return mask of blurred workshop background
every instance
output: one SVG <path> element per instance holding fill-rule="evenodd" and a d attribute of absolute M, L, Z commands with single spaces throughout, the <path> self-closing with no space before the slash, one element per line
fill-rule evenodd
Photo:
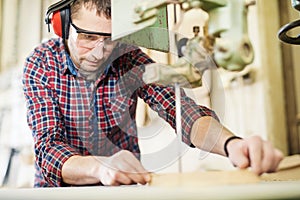
<path fill-rule="evenodd" d="M 277 33 L 282 25 L 299 18 L 299 14 L 292 7 L 289 0 L 257 0 L 256 4 L 249 8 L 248 24 L 249 34 L 254 48 L 255 58 L 253 63 L 240 72 L 231 72 L 221 69 L 205 72 L 203 80 L 203 87 L 185 90 L 197 102 L 215 110 L 224 124 L 235 133 L 242 137 L 257 134 L 270 141 L 287 155 L 300 153 L 300 70 L 298 57 L 300 50 L 298 46 L 284 44 L 279 41 Z M 55 37 L 53 33 L 49 33 L 44 21 L 45 12 L 48 6 L 57 1 L 51 0 L 0 0 L 0 153 L 0 186 L 21 188 L 33 186 L 34 168 L 33 142 L 30 131 L 26 122 L 26 107 L 23 95 L 21 78 L 25 57 L 42 41 L 50 37 Z M 167 146 L 175 139 L 175 132 L 144 104 L 139 102 L 137 119 L 139 131 L 141 138 L 140 142 L 142 154 L 147 155 L 154 154 Z M 227 159 L 198 150 L 187 148 L 183 156 L 183 171 L 231 169 L 232 167 Z M 182 15 L 182 22 L 180 27 L 173 27 L 175 31 L 187 37 L 193 37 L 193 26 L 203 26 L 206 15 L 202 10 L 192 10 Z M 157 61 L 163 63 L 170 64 L 172 55 L 151 50 L 142 49 Z M 175 172 L 177 168 L 176 160 L 157 166 L 153 171 L 158 173 L 165 172 Z M 154 160 L 149 160 L 142 156 L 142 161 L 146 168 L 153 165 Z M 174 19 L 174 7 L 168 7 L 170 24 Z"/>

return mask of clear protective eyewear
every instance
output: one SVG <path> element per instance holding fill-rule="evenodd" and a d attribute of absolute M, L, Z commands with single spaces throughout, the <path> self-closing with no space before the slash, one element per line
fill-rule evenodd
<path fill-rule="evenodd" d="M 71 23 L 71 28 L 73 28 L 73 31 L 72 29 L 71 34 L 75 41 L 77 42 L 78 46 L 91 49 L 102 43 L 103 43 L 105 49 L 108 49 L 112 47 L 115 43 L 115 42 L 111 40 L 111 33 L 95 32 L 82 29 L 78 27 L 72 22 Z"/>

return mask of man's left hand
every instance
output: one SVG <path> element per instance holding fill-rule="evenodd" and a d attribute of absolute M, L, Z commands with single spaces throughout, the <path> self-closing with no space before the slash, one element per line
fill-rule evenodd
<path fill-rule="evenodd" d="M 266 172 L 275 172 L 277 169 L 280 162 L 283 158 L 283 153 L 279 150 L 273 147 L 273 146 L 270 142 L 262 140 L 260 136 L 253 136 L 240 140 L 241 139 L 236 139 L 229 142 L 227 147 L 229 156 L 229 158 L 234 165 L 242 169 L 249 167 L 253 170 L 253 172 L 259 175 Z"/>

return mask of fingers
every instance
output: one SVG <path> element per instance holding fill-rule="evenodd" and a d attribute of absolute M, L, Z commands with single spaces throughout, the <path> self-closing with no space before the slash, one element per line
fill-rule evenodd
<path fill-rule="evenodd" d="M 135 183 L 145 184 L 150 181 L 150 176 L 149 174 L 144 168 L 141 164 L 140 162 L 131 152 L 127 151 L 120 151 L 118 156 L 120 156 L 120 160 L 121 158 L 123 162 L 120 162 L 119 169 L 121 171 L 124 173 Z"/>
<path fill-rule="evenodd" d="M 129 171 L 129 169 L 127 172 L 125 171 L 130 178 L 136 183 L 145 184 L 149 182 L 151 178 L 149 173 L 144 169 L 140 162 L 136 159 L 135 158 L 135 162 L 130 163 L 130 167 L 131 165 L 132 169 L 134 169 L 133 171 Z M 135 165 L 133 164 L 136 163 Z"/>
<path fill-rule="evenodd" d="M 277 149 L 273 148 L 272 144 L 271 143 L 267 142 L 269 144 L 265 146 L 264 151 L 264 159 L 262 165 L 262 172 L 275 172 L 277 169 L 280 162 L 283 158 L 283 156 L 282 152 Z M 267 148 L 268 147 L 270 148 Z"/>
<path fill-rule="evenodd" d="M 229 158 L 234 165 L 240 168 L 244 168 L 251 167 L 252 171 L 258 175 L 267 172 L 272 172 L 276 171 L 280 162 L 283 158 L 282 152 L 275 148 L 273 146 L 270 142 L 264 141 L 258 136 L 253 136 L 242 140 L 235 140 L 229 143 L 228 146 L 229 154 Z"/>
<path fill-rule="evenodd" d="M 250 164 L 253 171 L 254 172 L 259 175 L 262 173 L 262 162 L 264 151 L 263 153 L 262 144 L 262 140 L 259 138 L 261 137 L 254 136 L 248 139 L 247 140 L 249 154 Z"/>
<path fill-rule="evenodd" d="M 277 149 L 276 148 L 274 153 L 275 155 L 275 162 L 274 160 L 273 165 L 271 171 L 268 172 L 275 172 L 277 170 L 280 163 L 283 159 L 284 157 L 283 153 L 279 150 Z"/>
<path fill-rule="evenodd" d="M 259 175 L 266 172 L 275 172 L 279 164 L 283 157 L 283 154 L 278 149 L 274 148 L 272 144 L 270 142 L 264 141 L 259 137 L 258 136 L 254 136 L 247 139 L 246 140 L 247 145 L 248 147 L 250 163 L 250 166 L 255 173 Z"/>
<path fill-rule="evenodd" d="M 130 166 L 130 167 L 126 168 L 128 169 L 125 168 L 120 171 L 117 171 L 123 174 L 130 179 L 132 183 L 136 183 L 143 184 L 143 185 L 150 181 L 150 175 L 145 173 L 146 172 L 141 172 L 137 171 Z M 126 184 L 125 182 L 124 184 Z"/>
<path fill-rule="evenodd" d="M 126 175 L 123 173 L 119 171 L 109 169 L 104 172 L 106 173 L 102 175 L 100 179 L 101 179 L 101 183 L 104 185 L 116 186 L 123 185 L 127 185 L 132 184 L 132 180 Z"/>
<path fill-rule="evenodd" d="M 102 168 L 101 179 L 100 177 L 101 181 L 104 185 L 119 185 L 126 184 L 126 185 L 138 183 L 141 184 L 145 184 L 150 181 L 150 175 L 143 167 L 139 161 L 133 154 L 128 151 L 121 151 L 109 158 L 109 162 L 106 162 Z"/>

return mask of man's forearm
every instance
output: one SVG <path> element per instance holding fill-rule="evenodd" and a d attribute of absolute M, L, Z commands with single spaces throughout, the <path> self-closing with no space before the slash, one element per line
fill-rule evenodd
<path fill-rule="evenodd" d="M 224 148 L 224 144 L 227 139 L 232 136 L 234 134 L 227 129 L 215 119 L 209 116 L 205 116 L 198 119 L 194 124 L 192 128 L 191 135 L 190 134 L 191 141 L 196 147 L 209 152 L 220 154 L 225 156 Z"/>

